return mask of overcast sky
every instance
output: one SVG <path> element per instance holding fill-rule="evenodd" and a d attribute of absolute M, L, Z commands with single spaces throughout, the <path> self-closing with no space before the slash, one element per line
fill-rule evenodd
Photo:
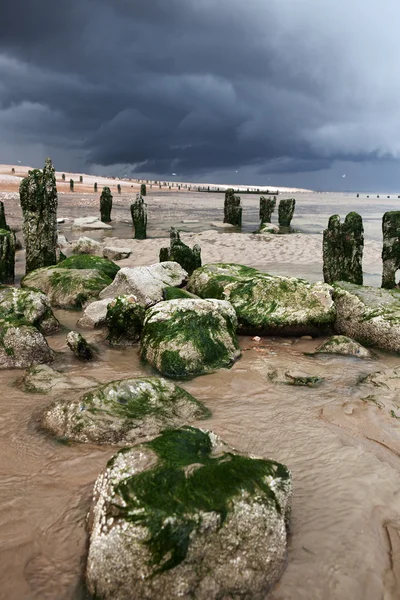
<path fill-rule="evenodd" d="M 181 179 L 237 183 L 289 185 L 331 190 L 400 191 L 400 66 L 398 46 L 400 7 L 399 0 L 172 0 L 13 0 L 4 11 L 5 0 L 0 0 L 3 6 L 0 42 L 0 162 L 41 166 L 46 155 L 51 155 L 57 169 L 116 174 L 136 174 L 173 179 L 172 171 Z"/>

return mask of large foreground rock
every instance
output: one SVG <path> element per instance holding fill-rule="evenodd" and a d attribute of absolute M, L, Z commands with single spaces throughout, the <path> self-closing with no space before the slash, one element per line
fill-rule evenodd
<path fill-rule="evenodd" d="M 261 273 L 255 269 L 241 265 L 217 263 L 207 265 L 196 270 L 191 277 L 187 286 L 189 291 L 203 298 L 215 298 L 228 300 L 235 309 L 239 323 L 240 333 L 260 333 L 268 335 L 289 335 L 318 334 L 333 325 L 336 315 L 336 311 L 332 296 L 333 288 L 323 283 L 311 284 L 301 279 L 273 276 Z"/>
<path fill-rule="evenodd" d="M 53 359 L 53 354 L 46 341 L 42 333 L 32 326 L 24 323 L 23 321 L 5 319 L 0 317 L 0 368 L 25 368 L 37 364 L 51 362 Z"/>
<path fill-rule="evenodd" d="M 168 431 L 152 441 L 116 454 L 96 481 L 89 519 L 90 539 L 86 576 L 90 594 L 104 600 L 153 600 L 157 598 L 188 600 L 216 600 L 229 599 L 264 600 L 270 588 L 280 576 L 285 566 L 287 538 L 287 521 L 290 509 L 291 477 L 286 467 L 273 461 L 253 458 L 239 454 L 227 446 L 214 434 L 187 427 L 180 430 Z"/>
<path fill-rule="evenodd" d="M 365 286 L 360 286 L 345 282 L 334 285 L 335 290 L 334 297 L 337 309 L 337 319 L 335 325 L 335 329 L 338 333 L 352 338 L 365 345 L 375 345 L 386 350 L 400 352 L 400 290 L 387 290 Z"/>
<path fill-rule="evenodd" d="M 231 367 L 234 362 L 241 354 L 236 337 L 237 318 L 234 309 L 228 302 L 219 300 L 185 299 L 177 299 L 160 303 L 146 311 L 141 340 L 141 356 L 164 375 L 171 377 L 189 377 L 214 371 L 218 369 Z"/>
<path fill-rule="evenodd" d="M 39 329 L 42 333 L 47 334 L 57 331 L 61 326 L 52 311 L 49 300 L 45 294 L 31 290 L 11 287 L 0 287 L 0 318 L 23 320 L 27 324 L 32 325 Z"/>
<path fill-rule="evenodd" d="M 187 272 L 176 262 L 168 261 L 149 266 L 121 269 L 116 276 L 114 282 L 100 293 L 100 299 L 112 297 L 113 298 L 125 295 L 133 295 L 137 298 L 137 302 L 143 306 L 148 306 L 160 302 L 163 298 L 163 288 L 170 286 L 181 286 L 187 279 Z"/>
<path fill-rule="evenodd" d="M 154 436 L 167 427 L 178 427 L 196 420 L 208 417 L 210 413 L 205 407 L 186 391 L 170 382 L 160 378 L 151 377 L 116 381 L 103 385 L 72 402 L 58 402 L 45 413 L 43 420 L 43 426 L 57 436 L 81 442 L 89 442 L 101 444 L 128 444 Z"/>
<path fill-rule="evenodd" d="M 92 301 L 97 300 L 100 292 L 111 283 L 112 280 L 102 272 L 96 269 L 76 269 L 60 268 L 45 268 L 36 270 L 24 277 L 20 286 L 37 288 L 47 295 L 50 301 L 51 305 L 63 308 L 80 308 L 86 303 Z"/>

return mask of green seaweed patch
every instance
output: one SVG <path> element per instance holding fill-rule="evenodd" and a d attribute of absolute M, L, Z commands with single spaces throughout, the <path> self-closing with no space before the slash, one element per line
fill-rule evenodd
<path fill-rule="evenodd" d="M 143 323 L 145 315 L 145 309 L 141 306 L 130 296 L 122 296 L 108 304 L 106 319 L 106 325 L 108 330 L 108 334 L 107 338 L 110 343 L 114 345 L 128 345 L 138 341 L 143 327 Z"/>
<path fill-rule="evenodd" d="M 193 299 L 197 299 L 200 297 L 181 288 L 173 287 L 166 287 L 163 291 L 163 297 L 165 301 L 177 299 L 188 298 Z"/>
<path fill-rule="evenodd" d="M 112 261 L 108 259 L 88 254 L 73 256 L 64 260 L 57 264 L 57 268 L 74 269 L 94 269 L 100 271 L 112 280 L 113 280 L 120 269 L 121 268 Z"/>
<path fill-rule="evenodd" d="M 219 515 L 219 526 L 223 527 L 229 516 L 234 500 L 244 494 L 256 497 L 259 504 L 272 505 L 281 513 L 281 507 L 268 479 L 272 477 L 277 488 L 281 489 L 291 476 L 285 466 L 273 461 L 251 458 L 227 452 L 212 457 L 212 444 L 209 433 L 188 426 L 178 430 L 170 430 L 144 445 L 157 454 L 158 464 L 151 469 L 125 479 L 116 486 L 116 491 L 124 501 L 125 506 L 113 505 L 113 514 L 118 511 L 117 517 L 148 529 L 148 539 L 144 542 L 151 554 L 150 564 L 153 568 L 152 576 L 174 568 L 185 560 L 188 552 L 192 533 L 201 527 L 203 512 L 213 512 Z"/>

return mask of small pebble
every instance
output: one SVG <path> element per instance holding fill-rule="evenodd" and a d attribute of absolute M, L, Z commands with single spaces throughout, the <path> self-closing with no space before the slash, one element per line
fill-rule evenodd
<path fill-rule="evenodd" d="M 256 336 L 252 338 L 252 341 L 256 341 L 257 342 L 261 341 L 261 338 L 258 336 Z"/>

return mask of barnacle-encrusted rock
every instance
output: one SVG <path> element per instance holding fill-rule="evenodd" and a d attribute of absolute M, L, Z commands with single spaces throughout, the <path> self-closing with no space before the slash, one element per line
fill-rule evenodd
<path fill-rule="evenodd" d="M 332 354 L 354 356 L 361 358 L 371 358 L 372 354 L 371 351 L 364 347 L 353 339 L 343 335 L 336 335 L 329 338 L 316 348 L 315 353 L 320 354 Z"/>
<path fill-rule="evenodd" d="M 37 329 L 22 319 L 6 318 L 0 316 L 0 368 L 25 368 L 37 364 L 51 362 L 53 359 L 53 354 L 46 341 L 42 333 Z"/>
<path fill-rule="evenodd" d="M 177 299 L 159 303 L 146 311 L 141 340 L 141 357 L 146 360 L 164 375 L 171 377 L 189 377 L 211 372 L 217 369 L 231 367 L 234 362 L 241 354 L 236 337 L 237 320 L 235 312 L 229 302 L 218 300 Z"/>
<path fill-rule="evenodd" d="M 83 336 L 78 332 L 74 331 L 70 331 L 66 337 L 67 344 L 70 349 L 75 355 L 78 359 L 83 360 L 91 360 L 94 358 L 94 354 L 93 350 L 89 344 Z"/>
<path fill-rule="evenodd" d="M 100 218 L 101 222 L 108 223 L 111 221 L 111 214 L 113 197 L 111 191 L 109 187 L 105 186 L 100 197 Z"/>
<path fill-rule="evenodd" d="M 228 300 L 236 310 L 240 332 L 287 335 L 317 334 L 333 324 L 336 316 L 336 311 L 332 296 L 332 288 L 324 283 L 311 284 L 301 279 L 273 276 L 261 273 L 255 269 L 235 264 L 216 263 L 207 265 L 195 271 L 188 282 L 188 290 L 203 298 L 215 298 Z"/>
<path fill-rule="evenodd" d="M 363 280 L 362 262 L 364 243 L 364 233 L 362 217 L 357 212 L 352 212 L 347 215 L 343 224 L 340 221 L 339 215 L 334 215 L 329 218 L 328 228 L 324 231 L 323 238 L 323 265 L 324 281 L 327 283 L 332 283 L 336 281 L 348 281 L 362 286 Z"/>
<path fill-rule="evenodd" d="M 237 452 L 222 442 L 215 434 L 186 426 L 182 429 L 167 431 L 150 442 L 117 453 L 96 481 L 89 519 L 90 539 L 86 576 L 89 592 L 103 600 L 129 600 L 133 598 L 152 600 L 159 597 L 186 600 L 211 600 L 232 599 L 263 600 L 284 569 L 286 560 L 287 530 L 291 497 L 291 474 L 285 466 L 274 461 L 251 457 Z"/>
<path fill-rule="evenodd" d="M 350 337 L 365 345 L 373 345 L 391 351 L 400 352 L 400 290 L 388 290 L 366 286 L 360 286 L 345 282 L 340 282 L 334 285 L 334 298 L 337 309 L 337 319 L 335 325 L 336 333 Z"/>
<path fill-rule="evenodd" d="M 290 227 L 294 212 L 295 208 L 295 199 L 284 199 L 280 200 L 278 208 L 278 221 L 280 226 L 285 227 Z"/>
<path fill-rule="evenodd" d="M 395 278 L 396 272 L 400 267 L 400 211 L 391 211 L 385 213 L 382 221 L 383 243 L 382 258 L 383 264 L 382 287 L 390 289 L 396 287 L 396 282 Z"/>
<path fill-rule="evenodd" d="M 43 426 L 57 436 L 81 442 L 88 442 L 102 444 L 130 444 L 156 435 L 165 428 L 180 426 L 210 416 L 208 409 L 183 389 L 162 378 L 149 377 L 116 381 L 103 385 L 73 401 L 58 401 L 45 412 L 43 419 Z"/>
<path fill-rule="evenodd" d="M 201 249 L 199 245 L 194 245 L 193 249 L 181 241 L 179 231 L 173 228 L 170 230 L 170 247 L 161 248 L 159 257 L 161 262 L 171 261 L 178 262 L 188 274 L 191 275 L 195 269 L 201 267 Z"/>
<path fill-rule="evenodd" d="M 187 273 L 177 262 L 163 262 L 148 266 L 129 268 L 124 268 L 119 271 L 113 283 L 101 292 L 100 298 L 113 298 L 124 295 L 134 295 L 141 306 L 146 306 L 154 304 L 162 300 L 164 288 L 170 286 L 181 286 L 187 279 Z"/>
<path fill-rule="evenodd" d="M 9 230 L 0 228 L 0 284 L 5 283 L 9 284 L 14 282 L 15 274 L 15 260 L 16 240 L 14 232 Z"/>
<path fill-rule="evenodd" d="M 58 330 L 60 326 L 52 311 L 49 299 L 42 293 L 32 290 L 10 287 L 0 287 L 0 318 L 23 320 L 27 324 L 32 325 L 39 329 L 43 334 L 48 334 Z"/>
<path fill-rule="evenodd" d="M 125 346 L 132 345 L 139 341 L 145 315 L 145 309 L 137 301 L 136 297 L 132 295 L 118 297 L 110 302 L 107 307 L 106 324 L 108 331 L 107 339 L 111 345 L 118 346 Z"/>
<path fill-rule="evenodd" d="M 242 214 L 241 199 L 239 196 L 235 196 L 234 191 L 231 187 L 225 191 L 224 212 L 224 222 L 241 228 L 242 220 Z"/>
<path fill-rule="evenodd" d="M 135 202 L 131 204 L 131 214 L 135 232 L 135 239 L 146 239 L 147 235 L 147 214 L 146 205 L 141 195 L 137 195 Z"/>
<path fill-rule="evenodd" d="M 55 171 L 51 159 L 47 157 L 43 171 L 36 169 L 30 171 L 28 177 L 24 178 L 20 185 L 20 201 L 23 214 L 23 232 L 26 250 L 26 272 L 28 273 L 36 269 L 57 264 L 56 250 L 57 246 L 57 210 L 58 202 Z"/>

